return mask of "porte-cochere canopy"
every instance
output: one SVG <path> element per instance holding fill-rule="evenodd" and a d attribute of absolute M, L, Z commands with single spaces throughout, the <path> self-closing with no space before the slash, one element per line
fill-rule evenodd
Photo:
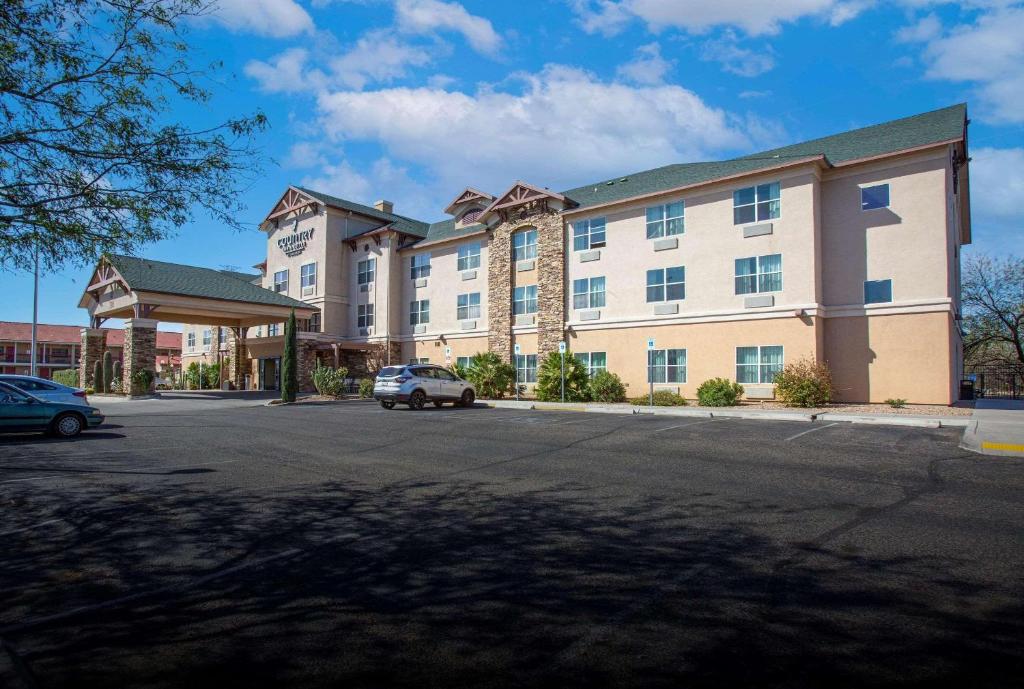
<path fill-rule="evenodd" d="M 113 254 L 102 256 L 79 302 L 79 307 L 88 309 L 92 326 L 97 327 L 108 318 L 143 318 L 176 323 L 202 324 L 244 328 L 286 321 L 293 308 L 298 319 L 309 319 L 318 309 L 306 303 L 263 288 L 258 283 L 261 276 L 225 270 L 219 270 Z"/>

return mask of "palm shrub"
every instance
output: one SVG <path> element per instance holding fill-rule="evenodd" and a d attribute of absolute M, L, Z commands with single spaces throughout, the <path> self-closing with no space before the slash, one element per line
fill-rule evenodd
<path fill-rule="evenodd" d="M 655 390 L 653 394 L 653 402 L 654 406 L 686 406 L 687 402 L 685 398 L 678 394 L 669 390 Z M 649 393 L 648 395 L 636 397 L 630 400 L 631 404 L 639 406 L 649 405 L 651 402 L 651 397 Z"/>
<path fill-rule="evenodd" d="M 296 398 L 298 385 L 297 374 L 297 345 L 296 322 L 294 310 L 292 310 L 285 325 L 284 342 L 284 349 L 282 359 L 281 392 L 281 399 L 285 402 L 294 402 Z"/>
<path fill-rule="evenodd" d="M 600 370 L 595 373 L 590 382 L 591 397 L 595 402 L 614 403 L 627 402 L 626 389 L 627 385 L 622 382 L 620 377 L 616 374 L 605 370 Z"/>
<path fill-rule="evenodd" d="M 188 365 L 183 374 L 183 381 L 185 389 L 198 389 L 201 378 L 201 371 L 200 364 L 194 360 Z"/>
<path fill-rule="evenodd" d="M 470 367 L 459 365 L 458 363 L 454 363 L 448 369 L 456 376 L 467 381 L 468 379 Z"/>
<path fill-rule="evenodd" d="M 348 369 L 344 367 L 334 368 L 323 366 L 318 363 L 312 374 L 312 380 L 315 388 L 320 395 L 334 397 L 338 397 L 344 394 L 345 390 L 345 381 L 348 375 Z"/>
<path fill-rule="evenodd" d="M 557 352 L 551 352 L 542 362 L 537 373 L 536 395 L 540 401 L 560 401 L 562 388 L 562 357 L 565 356 L 564 365 L 565 376 L 564 383 L 565 400 L 572 402 L 584 402 L 590 400 L 590 379 L 586 367 L 568 351 L 563 355 Z"/>
<path fill-rule="evenodd" d="M 359 383 L 359 394 L 360 398 L 368 399 L 373 397 L 374 387 L 375 383 L 374 379 L 368 378 L 362 378 Z"/>
<path fill-rule="evenodd" d="M 52 375 L 52 380 L 57 383 L 71 387 L 78 387 L 79 381 L 79 373 L 78 369 L 63 369 L 55 371 Z"/>
<path fill-rule="evenodd" d="M 96 392 L 103 392 L 102 385 L 102 378 L 103 374 L 102 363 L 100 360 L 96 360 L 93 367 L 92 382 L 92 386 Z"/>
<path fill-rule="evenodd" d="M 474 385 L 478 397 L 485 398 L 500 399 L 508 392 L 512 390 L 516 380 L 516 370 L 511 364 L 502 360 L 495 352 L 482 352 L 473 356 L 467 373 L 469 381 Z"/>
<path fill-rule="evenodd" d="M 104 352 L 102 360 L 102 392 L 107 393 L 111 392 L 111 384 L 113 377 L 113 363 L 112 354 L 109 350 Z"/>
<path fill-rule="evenodd" d="M 788 406 L 805 407 L 817 407 L 830 403 L 832 393 L 832 381 L 830 369 L 827 364 L 809 357 L 805 357 L 786 365 L 775 377 L 774 383 L 777 397 Z"/>
<path fill-rule="evenodd" d="M 714 407 L 737 406 L 744 391 L 742 386 L 728 379 L 722 378 L 714 378 L 703 382 L 697 389 L 698 403 L 702 406 Z"/>

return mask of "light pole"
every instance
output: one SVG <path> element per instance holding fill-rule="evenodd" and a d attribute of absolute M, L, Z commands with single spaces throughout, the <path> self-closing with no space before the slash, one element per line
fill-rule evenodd
<path fill-rule="evenodd" d="M 33 303 L 33 310 L 31 336 L 30 375 L 37 376 L 37 333 L 38 311 L 39 275 L 39 256 L 38 239 L 35 245 L 34 260 L 34 280 Z"/>

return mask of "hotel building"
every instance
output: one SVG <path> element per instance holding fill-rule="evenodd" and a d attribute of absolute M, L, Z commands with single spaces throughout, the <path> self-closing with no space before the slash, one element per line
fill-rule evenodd
<path fill-rule="evenodd" d="M 521 381 L 534 382 L 538 363 L 562 342 L 592 370 L 607 369 L 621 376 L 633 396 L 645 393 L 650 382 L 692 398 L 701 382 L 715 376 L 739 380 L 749 398 L 772 398 L 774 376 L 785 363 L 809 356 L 831 366 L 837 400 L 859 402 L 904 398 L 915 403 L 949 404 L 957 399 L 962 358 L 960 332 L 960 249 L 970 242 L 966 105 L 957 106 L 725 161 L 674 164 L 556 192 L 543 186 L 543 180 L 519 181 L 500 193 L 469 187 L 457 193 L 438 223 L 408 217 L 386 200 L 367 206 L 301 187 L 288 187 L 262 223 L 268 250 L 256 276 L 215 272 L 226 284 L 249 283 L 304 307 L 300 336 L 300 384 L 309 387 L 309 372 L 317 359 L 348 366 L 356 376 L 385 363 L 427 362 L 446 365 L 489 350 L 518 365 Z M 283 344 L 281 319 L 257 324 L 250 320 L 197 320 L 183 329 L 183 365 L 218 347 L 235 354 L 234 381 L 258 388 L 276 388 Z"/>

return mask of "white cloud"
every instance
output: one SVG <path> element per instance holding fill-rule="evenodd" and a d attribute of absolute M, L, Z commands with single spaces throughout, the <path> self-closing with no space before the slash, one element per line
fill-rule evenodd
<path fill-rule="evenodd" d="M 942 26 L 940 21 L 937 16 L 933 14 L 929 14 L 918 21 L 914 24 L 901 28 L 896 34 L 897 41 L 910 43 L 921 42 L 926 42 L 939 37 L 942 32 Z"/>
<path fill-rule="evenodd" d="M 632 19 L 638 19 L 646 23 L 653 32 L 667 28 L 676 28 L 695 33 L 701 33 L 718 26 L 736 27 L 750 35 L 773 34 L 779 32 L 781 24 L 809 17 L 821 18 L 834 25 L 842 23 L 854 17 L 872 3 L 866 0 L 776 0 L 769 2 L 762 0 L 717 0 L 712 3 L 701 0 L 573 0 L 572 5 L 585 31 L 612 34 L 619 32 Z"/>
<path fill-rule="evenodd" d="M 443 2 L 439 0 L 397 0 L 395 7 L 396 13 L 396 24 L 402 32 L 417 34 L 431 33 L 441 30 L 453 31 L 462 35 L 476 51 L 489 55 L 499 54 L 502 41 L 489 20 L 469 13 L 462 4 L 455 2 Z"/>
<path fill-rule="evenodd" d="M 585 71 L 552 64 L 537 74 L 517 75 L 525 87 L 512 94 L 485 87 L 473 94 L 426 88 L 395 88 L 361 92 L 345 91 L 322 93 L 318 100 L 321 126 L 331 141 L 370 141 L 380 143 L 389 156 L 421 166 L 446 189 L 473 182 L 497 193 L 518 176 L 538 184 L 567 185 L 673 162 L 706 158 L 713 154 L 748 147 L 749 141 L 725 112 L 708 106 L 694 93 L 675 85 L 637 87 L 601 81 Z M 579 107 L 579 103 L 601 103 L 601 108 Z"/>
<path fill-rule="evenodd" d="M 277 38 L 289 37 L 312 32 L 314 28 L 312 17 L 294 0 L 218 0 L 214 9 L 208 17 L 234 31 L 247 32 Z"/>
<path fill-rule="evenodd" d="M 756 99 L 770 97 L 774 93 L 770 90 L 746 90 L 739 93 L 739 98 L 744 99 Z"/>
<path fill-rule="evenodd" d="M 725 32 L 720 38 L 709 40 L 704 43 L 701 50 L 701 59 L 705 61 L 715 61 L 720 63 L 724 70 L 745 77 L 752 77 L 774 69 L 775 61 L 770 49 L 766 47 L 762 52 L 756 52 L 748 48 L 741 47 L 735 34 L 731 30 Z"/>
<path fill-rule="evenodd" d="M 384 30 L 370 32 L 361 37 L 351 51 L 330 61 L 331 71 L 343 85 L 360 89 L 370 82 L 386 82 L 407 76 L 409 67 L 422 66 L 431 63 L 431 54 L 424 49 L 408 43 Z"/>
<path fill-rule="evenodd" d="M 326 82 L 326 77 L 321 71 L 314 69 L 307 69 L 308 51 L 302 48 L 292 48 L 277 55 L 268 62 L 252 60 L 245 65 L 244 73 L 258 82 L 261 90 L 270 93 L 287 93 L 308 91 L 321 88 Z"/>
<path fill-rule="evenodd" d="M 970 179 L 972 213 L 980 219 L 1014 221 L 1024 226 L 1020 210 L 1024 205 L 1024 148 L 1000 148 L 983 147 L 971 150 Z"/>
<path fill-rule="evenodd" d="M 638 84 L 647 85 L 654 85 L 663 83 L 666 75 L 672 68 L 672 61 L 664 59 L 661 55 L 659 43 L 652 43 L 640 47 L 636 50 L 634 59 L 618 67 L 617 72 L 619 77 Z"/>

